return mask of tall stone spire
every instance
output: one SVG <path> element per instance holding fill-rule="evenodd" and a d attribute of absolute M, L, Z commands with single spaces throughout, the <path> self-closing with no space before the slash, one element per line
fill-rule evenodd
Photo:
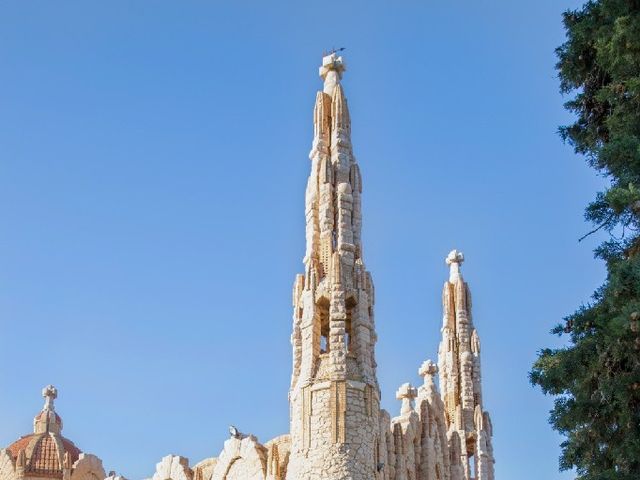
<path fill-rule="evenodd" d="M 306 250 L 304 259 L 305 273 L 297 276 L 293 291 L 293 371 L 290 392 L 291 418 L 291 454 L 287 478 L 299 480 L 314 478 L 342 478 L 368 480 L 374 477 L 377 463 L 373 449 L 379 440 L 379 392 L 375 369 L 374 348 L 376 337 L 373 317 L 374 289 L 371 276 L 366 270 L 362 258 L 361 233 L 361 201 L 362 183 L 359 169 L 352 151 L 350 115 L 346 98 L 340 80 L 346 68 L 343 58 L 333 53 L 323 58 L 320 75 L 324 82 L 323 91 L 317 92 L 314 113 L 314 138 L 310 154 L 311 170 L 305 194 Z"/>
<path fill-rule="evenodd" d="M 444 284 L 443 295 L 443 316 L 442 339 L 439 350 L 439 365 L 441 393 L 445 408 L 445 419 L 450 438 L 459 437 L 461 445 L 461 457 L 465 480 L 494 480 L 494 463 L 491 439 L 492 434 L 489 414 L 483 410 L 482 403 L 480 357 L 480 343 L 478 334 L 473 324 L 471 312 L 471 296 L 469 288 L 462 275 L 460 267 L 464 260 L 464 254 L 453 249 L 446 258 L 446 262 L 450 269 L 449 280 Z"/>

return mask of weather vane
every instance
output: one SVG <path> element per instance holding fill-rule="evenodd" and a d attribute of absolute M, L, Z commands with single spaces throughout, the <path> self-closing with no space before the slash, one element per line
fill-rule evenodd
<path fill-rule="evenodd" d="M 323 57 L 326 56 L 339 52 L 346 50 L 346 47 L 339 47 L 341 48 L 332 47 L 332 48 L 329 52 L 323 51 Z"/>

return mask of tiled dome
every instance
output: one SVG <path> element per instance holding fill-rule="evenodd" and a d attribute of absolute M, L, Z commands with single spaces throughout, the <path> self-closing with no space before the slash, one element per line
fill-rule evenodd
<path fill-rule="evenodd" d="M 36 476 L 46 478 L 62 478 L 64 468 L 70 468 L 79 458 L 81 452 L 72 442 L 61 435 L 62 421 L 60 417 L 54 410 L 53 401 L 58 394 L 54 386 L 48 386 L 42 391 L 45 398 L 45 405 L 43 409 L 34 419 L 34 433 L 22 437 L 8 447 L 7 450 L 16 462 L 16 466 L 22 469 L 31 476 Z"/>

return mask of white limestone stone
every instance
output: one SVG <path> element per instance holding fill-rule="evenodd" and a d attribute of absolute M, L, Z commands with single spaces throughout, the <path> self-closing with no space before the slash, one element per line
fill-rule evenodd
<path fill-rule="evenodd" d="M 103 467 L 102 460 L 97 457 L 97 456 L 89 454 L 81 453 L 78 460 L 74 463 L 72 467 L 71 480 L 101 480 L 105 478 L 105 471 Z"/>
<path fill-rule="evenodd" d="M 175 455 L 166 455 L 156 466 L 156 470 L 151 480 L 193 480 L 193 472 L 189 466 L 189 462 L 187 458 Z"/>

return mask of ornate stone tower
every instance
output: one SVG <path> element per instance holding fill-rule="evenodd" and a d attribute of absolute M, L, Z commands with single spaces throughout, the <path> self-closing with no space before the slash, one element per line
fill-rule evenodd
<path fill-rule="evenodd" d="M 287 475 L 290 480 L 325 479 L 369 480 L 375 477 L 378 466 L 379 444 L 379 390 L 375 372 L 374 347 L 376 340 L 373 316 L 374 290 L 371 275 L 366 270 L 362 259 L 360 202 L 362 183 L 359 169 L 352 151 L 350 115 L 340 79 L 346 68 L 342 58 L 333 53 L 323 58 L 320 75 L 324 82 L 324 90 L 317 93 L 314 111 L 314 138 L 311 153 L 311 173 L 307 184 L 305 209 L 306 233 L 305 274 L 296 276 L 293 292 L 293 371 L 290 392 L 291 449 Z"/>
<path fill-rule="evenodd" d="M 481 386 L 480 351 L 480 341 L 477 331 L 474 327 L 471 314 L 471 297 L 469 288 L 460 271 L 460 267 L 464 260 L 463 254 L 453 249 L 446 258 L 446 262 L 450 267 L 449 281 L 445 282 L 443 293 L 443 316 L 442 339 L 439 350 L 440 387 L 445 409 L 445 420 L 448 430 L 449 437 L 456 436 L 460 437 L 461 449 L 460 453 L 465 479 L 486 480 L 494 480 L 494 462 L 491 438 L 492 430 L 489 414 L 483 410 Z"/>
<path fill-rule="evenodd" d="M 340 81 L 346 68 L 342 58 L 334 53 L 323 57 L 320 75 L 324 82 L 323 90 L 317 93 L 314 111 L 314 138 L 310 154 L 311 168 L 305 195 L 306 243 L 303 274 L 296 276 L 293 291 L 293 364 L 290 391 L 290 431 L 261 444 L 256 437 L 230 426 L 230 436 L 219 456 L 206 458 L 192 466 L 184 456 L 168 455 L 157 464 L 152 480 L 494 480 L 491 420 L 483 409 L 480 368 L 480 341 L 472 322 L 470 291 L 459 270 L 464 256 L 455 250 L 446 257 L 451 270 L 443 292 L 443 323 L 438 365 L 427 359 L 418 370 L 424 384 L 418 388 L 404 382 L 395 395 L 402 403 L 400 414 L 393 417 L 381 408 L 374 350 L 377 339 L 374 322 L 374 285 L 362 259 L 361 208 L 362 180 L 351 146 L 351 124 L 347 102 Z M 100 480 L 106 478 L 100 459 L 83 453 L 61 434 L 63 422 L 53 408 L 57 390 L 50 385 L 44 389 L 45 405 L 34 421 L 34 431 L 0 451 L 0 480 Z M 125 480 L 112 472 L 105 480 Z"/>

